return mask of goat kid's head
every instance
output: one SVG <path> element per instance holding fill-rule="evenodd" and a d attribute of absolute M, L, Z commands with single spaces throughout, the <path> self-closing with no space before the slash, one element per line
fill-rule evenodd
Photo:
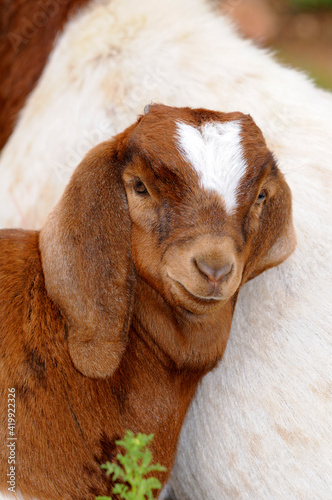
<path fill-rule="evenodd" d="M 62 198 L 49 217 L 41 232 L 40 244 L 47 291 L 67 318 L 69 327 L 68 344 L 73 363 L 80 372 L 93 378 L 112 374 L 118 365 L 126 345 L 126 338 L 131 319 L 133 292 L 136 273 L 165 299 L 176 314 L 187 318 L 212 314 L 234 296 L 244 282 L 286 259 L 295 248 L 295 236 L 292 221 L 290 191 L 271 154 L 268 150 L 262 135 L 250 116 L 239 113 L 221 113 L 202 109 L 174 108 L 154 104 L 137 122 L 111 141 L 103 143 L 91 150 L 76 170 Z"/>

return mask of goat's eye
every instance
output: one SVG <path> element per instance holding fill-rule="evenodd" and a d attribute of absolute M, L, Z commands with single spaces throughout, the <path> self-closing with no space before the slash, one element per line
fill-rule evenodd
<path fill-rule="evenodd" d="M 259 194 L 257 198 L 256 203 L 258 205 L 262 204 L 266 199 L 267 195 L 266 190 L 262 190 Z"/>
<path fill-rule="evenodd" d="M 134 191 L 138 194 L 143 195 L 148 194 L 147 188 L 146 187 L 144 183 L 139 179 L 138 179 L 133 183 Z"/>

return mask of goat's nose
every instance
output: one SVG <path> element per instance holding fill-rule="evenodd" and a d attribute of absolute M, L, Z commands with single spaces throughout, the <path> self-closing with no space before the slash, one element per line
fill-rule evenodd
<path fill-rule="evenodd" d="M 208 263 L 201 258 L 195 259 L 196 265 L 200 272 L 204 274 L 208 279 L 209 281 L 214 282 L 220 282 L 225 280 L 230 273 L 233 267 L 232 263 L 227 263 L 221 267 L 216 264 L 212 264 Z"/>

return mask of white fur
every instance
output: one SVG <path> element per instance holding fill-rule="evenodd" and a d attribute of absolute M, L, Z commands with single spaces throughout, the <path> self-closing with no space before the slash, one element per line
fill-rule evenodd
<path fill-rule="evenodd" d="M 227 210 L 230 214 L 236 207 L 238 190 L 241 179 L 245 173 L 247 166 L 243 154 L 240 135 L 241 131 L 241 124 L 235 121 L 220 123 L 215 122 L 206 124 L 198 129 L 182 122 L 177 124 L 178 141 L 181 150 L 200 176 L 201 183 L 203 188 L 217 191 L 223 198 Z"/>
<path fill-rule="evenodd" d="M 331 287 L 331 237 L 332 99 L 330 94 L 317 89 L 301 74 L 277 64 L 271 56 L 239 37 L 226 19 L 211 12 L 202 0 L 170 0 L 157 4 L 152 0 L 97 0 L 71 21 L 58 39 L 41 79 L 28 100 L 13 134 L 3 152 L 0 165 L 0 207 L 1 225 L 40 227 L 48 211 L 60 195 L 72 169 L 90 146 L 119 131 L 132 122 L 147 102 L 153 101 L 173 105 L 250 113 L 263 132 L 269 146 L 273 150 L 293 192 L 295 225 L 298 237 L 298 248 L 289 260 L 252 281 L 242 289 L 235 314 L 230 340 L 223 361 L 201 384 L 183 429 L 171 482 L 174 497 L 180 500 L 329 500 L 332 489 L 332 465 L 331 454 L 332 432 L 331 392 L 332 384 Z"/>

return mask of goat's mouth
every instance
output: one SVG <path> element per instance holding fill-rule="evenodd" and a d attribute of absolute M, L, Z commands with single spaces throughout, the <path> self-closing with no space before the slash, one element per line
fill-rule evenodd
<path fill-rule="evenodd" d="M 205 312 L 208 310 L 217 308 L 224 304 L 229 298 L 229 297 L 226 298 L 217 291 L 212 295 L 203 295 L 195 293 L 189 290 L 184 284 L 179 281 L 175 279 L 170 277 L 172 281 L 172 294 L 176 300 L 176 301 L 181 303 L 181 306 L 189 310 L 193 309 L 193 312 Z"/>
<path fill-rule="evenodd" d="M 201 300 L 205 302 L 211 302 L 218 301 L 222 300 L 222 297 L 219 296 L 214 294 L 212 295 L 205 295 L 203 296 L 192 292 L 179 281 L 177 281 L 178 284 L 181 288 L 184 291 L 188 294 L 193 298 Z"/>

